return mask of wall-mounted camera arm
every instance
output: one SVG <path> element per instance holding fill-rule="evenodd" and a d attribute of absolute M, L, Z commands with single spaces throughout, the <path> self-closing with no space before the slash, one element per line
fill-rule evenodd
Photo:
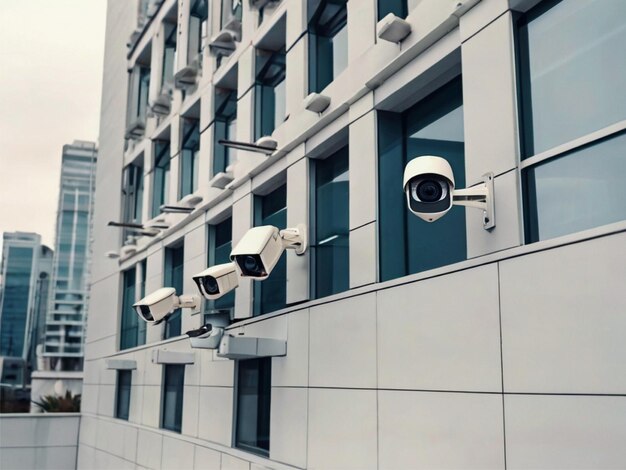
<path fill-rule="evenodd" d="M 287 228 L 280 231 L 280 234 L 282 241 L 284 249 L 294 249 L 297 255 L 303 255 L 308 247 L 308 234 L 306 224 L 298 224 L 296 228 Z"/>
<path fill-rule="evenodd" d="M 495 228 L 495 204 L 494 181 L 494 177 L 493 173 L 488 173 L 483 176 L 482 182 L 479 185 L 463 189 L 453 189 L 453 204 L 456 205 L 475 208 L 483 210 L 483 229 L 488 230 Z"/>

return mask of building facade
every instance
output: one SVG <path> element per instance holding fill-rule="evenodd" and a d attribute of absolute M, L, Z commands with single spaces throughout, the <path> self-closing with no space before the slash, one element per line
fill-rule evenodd
<path fill-rule="evenodd" d="M 51 271 L 52 250 L 41 244 L 41 236 L 35 233 L 21 232 L 5 232 L 3 236 L 3 249 L 0 288 L 0 354 L 3 358 L 2 382 L 17 384 L 30 383 L 29 369 L 34 368 L 36 360 L 35 350 L 38 338 L 43 335 L 43 325 L 41 321 L 46 316 L 48 284 Z M 9 364 L 13 364 L 14 374 L 9 371 Z"/>
<path fill-rule="evenodd" d="M 622 334 L 626 325 L 626 217 L 625 192 L 626 69 L 623 57 L 626 5 L 623 1 L 535 0 L 353 0 L 213 1 L 165 0 L 161 2 L 109 2 L 94 223 L 94 254 L 78 457 L 78 468 L 519 468 L 623 468 L 626 433 L 626 349 Z M 251 227 L 269 224 L 281 229 L 306 225 L 310 246 L 302 257 L 288 249 L 265 282 L 242 277 L 233 293 L 191 309 L 179 309 L 162 324 L 145 326 L 131 305 L 161 287 L 174 287 L 178 295 L 200 295 L 192 277 L 209 266 L 229 262 L 229 254 Z M 452 165 L 457 189 L 478 185 L 489 172 L 494 176 L 495 227 L 485 231 L 483 211 L 455 206 L 436 223 L 423 222 L 408 211 L 402 183 L 405 164 L 419 155 L 441 155 Z M 209 323 L 217 326 L 226 316 L 231 337 L 273 339 L 286 344 L 286 354 L 233 360 L 210 349 L 193 349 L 185 332 Z M 270 136 L 277 148 L 270 155 L 224 146 L 223 140 L 251 143 Z M 128 224 L 124 230 L 106 225 L 110 220 Z"/>
<path fill-rule="evenodd" d="M 89 293 L 91 255 L 90 250 L 97 153 L 95 142 L 75 141 L 71 144 L 64 145 L 62 155 L 59 200 L 58 204 L 53 275 L 43 349 L 43 355 L 49 359 L 52 369 L 65 370 L 82 370 L 84 340 Z"/>

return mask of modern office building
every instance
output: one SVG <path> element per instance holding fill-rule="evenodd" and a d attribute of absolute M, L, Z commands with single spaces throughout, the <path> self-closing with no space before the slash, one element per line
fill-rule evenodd
<path fill-rule="evenodd" d="M 48 281 L 51 271 L 52 250 L 41 244 L 41 236 L 35 233 L 23 232 L 4 232 L 0 284 L 0 357 L 14 359 L 2 361 L 3 365 L 18 365 L 20 370 L 15 377 L 6 370 L 2 370 L 3 380 L 15 384 L 30 383 L 29 369 L 34 368 L 36 360 L 35 350 L 38 338 L 42 337 L 43 327 L 41 320 L 46 316 L 47 304 Z"/>
<path fill-rule="evenodd" d="M 619 0 L 323 0 L 243 1 L 165 0 L 161 2 L 109 2 L 94 220 L 94 248 L 78 458 L 78 468 L 433 468 L 619 468 L 626 466 L 626 341 L 626 88 L 626 2 Z M 269 224 L 285 230 L 305 223 L 309 244 L 303 256 L 287 249 L 265 282 L 239 276 L 237 288 L 226 296 L 179 310 L 159 325 L 145 325 L 131 305 L 161 287 L 175 287 L 177 295 L 200 295 L 192 276 L 211 266 L 228 262 L 231 251 L 252 227 Z M 442 156 L 451 164 L 456 188 L 492 186 L 493 212 L 457 206 L 431 224 L 410 213 L 402 182 L 406 163 L 421 155 Z M 228 322 L 219 349 L 194 349 L 184 332 Z M 124 229 L 107 226 L 109 221 L 138 224 Z M 224 140 L 262 145 L 225 147 Z"/>
<path fill-rule="evenodd" d="M 43 354 L 50 362 L 51 368 L 58 370 L 82 370 L 84 340 L 89 292 L 91 254 L 90 250 L 97 153 L 95 142 L 77 141 L 63 146 L 61 165 L 60 188 L 57 216 L 53 276 L 46 327 Z"/>

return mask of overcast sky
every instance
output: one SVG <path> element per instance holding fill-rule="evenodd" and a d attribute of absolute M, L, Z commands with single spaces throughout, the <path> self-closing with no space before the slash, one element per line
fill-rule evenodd
<path fill-rule="evenodd" d="M 32 231 L 42 235 L 44 243 L 53 248 L 62 146 L 76 139 L 97 141 L 98 135 L 106 7 L 106 0 L 0 0 L 0 231 Z"/>

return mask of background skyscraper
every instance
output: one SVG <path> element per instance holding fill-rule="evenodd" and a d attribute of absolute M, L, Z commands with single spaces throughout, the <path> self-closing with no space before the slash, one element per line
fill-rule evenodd
<path fill-rule="evenodd" d="M 46 324 L 44 355 L 50 359 L 50 367 L 59 370 L 82 370 L 84 334 L 89 292 L 90 245 L 97 152 L 95 143 L 77 140 L 63 148 L 55 244 L 55 252 L 49 309 Z"/>
<path fill-rule="evenodd" d="M 3 245 L 0 290 L 0 357 L 11 358 L 11 362 L 20 373 L 10 374 L 6 370 L 2 370 L 2 381 L 18 385 L 24 380 L 29 381 L 28 374 L 24 374 L 28 365 L 33 368 L 35 360 L 35 347 L 41 331 L 42 324 L 40 320 L 44 317 L 47 306 L 47 280 L 50 276 L 51 269 L 52 251 L 41 243 L 40 234 L 24 232 L 3 233 Z M 3 365 L 10 363 L 3 360 Z"/>

